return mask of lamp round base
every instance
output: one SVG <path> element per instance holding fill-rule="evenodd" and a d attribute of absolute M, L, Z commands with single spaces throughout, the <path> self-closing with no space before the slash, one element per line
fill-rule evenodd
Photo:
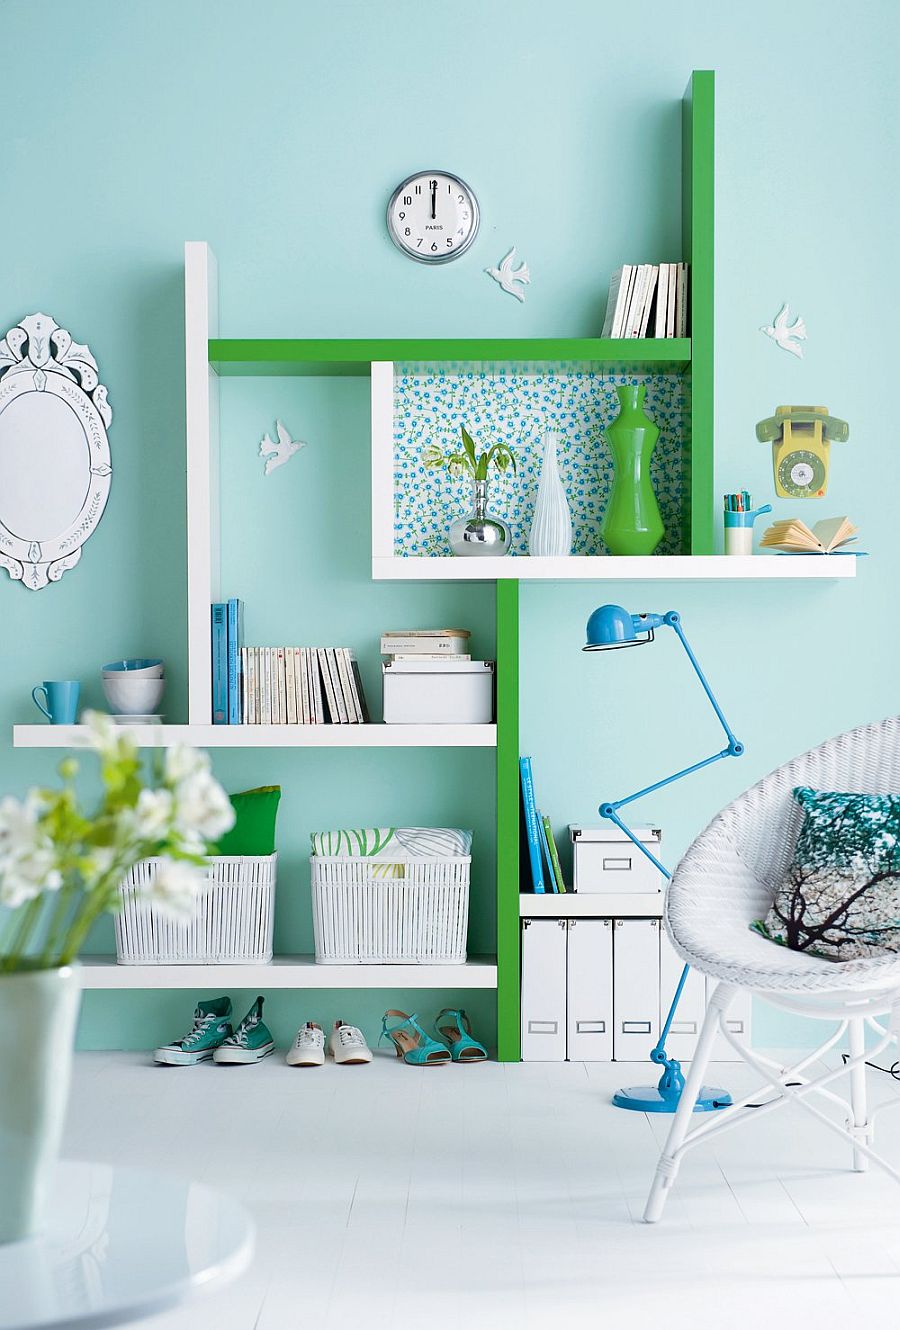
<path fill-rule="evenodd" d="M 643 1086 L 623 1088 L 614 1094 L 612 1102 L 614 1106 L 628 1110 L 651 1113 L 674 1113 L 678 1107 L 680 1095 L 663 1095 L 656 1087 Z M 694 1113 L 706 1112 L 730 1106 L 733 1102 L 731 1094 L 727 1090 L 703 1085 L 693 1109 Z"/>

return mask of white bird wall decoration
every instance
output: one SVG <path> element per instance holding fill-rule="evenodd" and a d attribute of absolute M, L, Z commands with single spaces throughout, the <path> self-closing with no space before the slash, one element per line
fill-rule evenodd
<path fill-rule="evenodd" d="M 761 326 L 760 330 L 774 341 L 780 348 L 789 352 L 799 358 L 803 358 L 803 350 L 800 342 L 808 338 L 804 321 L 799 315 L 792 324 L 788 325 L 789 313 L 789 305 L 785 301 L 775 319 L 774 324 Z"/>
<path fill-rule="evenodd" d="M 275 442 L 267 432 L 264 436 L 259 447 L 259 456 L 266 459 L 264 473 L 267 477 L 276 469 L 284 464 L 299 450 L 307 445 L 305 440 L 293 440 L 281 421 L 276 419 L 276 432 L 279 440 Z"/>
<path fill-rule="evenodd" d="M 497 281 L 503 291 L 509 293 L 521 302 L 525 301 L 525 294 L 521 287 L 530 283 L 530 276 L 527 264 L 523 261 L 517 268 L 513 269 L 513 263 L 516 253 L 516 248 L 514 245 L 502 260 L 499 267 L 487 268 L 485 272 Z"/>

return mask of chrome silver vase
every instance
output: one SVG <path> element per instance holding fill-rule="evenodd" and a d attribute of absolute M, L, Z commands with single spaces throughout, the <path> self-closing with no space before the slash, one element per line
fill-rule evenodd
<path fill-rule="evenodd" d="M 509 527 L 499 518 L 487 512 L 487 496 L 488 482 L 475 480 L 473 484 L 473 506 L 471 514 L 455 519 L 449 528 L 448 537 L 453 554 L 459 556 L 503 556 L 508 554 L 511 546 L 511 535 Z"/>

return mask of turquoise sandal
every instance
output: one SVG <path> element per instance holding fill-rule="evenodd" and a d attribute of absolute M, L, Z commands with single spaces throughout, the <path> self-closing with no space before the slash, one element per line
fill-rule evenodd
<path fill-rule="evenodd" d="M 416 1015 L 408 1016 L 399 1010 L 388 1010 L 383 1018 L 381 1039 L 388 1037 L 394 1044 L 398 1058 L 402 1057 L 410 1065 L 421 1066 L 440 1065 L 451 1061 L 451 1054 L 445 1045 L 431 1038 L 418 1023 Z M 393 1023 L 389 1025 L 389 1018 L 398 1018 Z"/>
<path fill-rule="evenodd" d="M 488 1057 L 486 1048 L 472 1037 L 470 1020 L 464 1010 L 444 1009 L 435 1020 L 435 1029 L 449 1044 L 453 1062 L 470 1062 L 484 1060 Z"/>

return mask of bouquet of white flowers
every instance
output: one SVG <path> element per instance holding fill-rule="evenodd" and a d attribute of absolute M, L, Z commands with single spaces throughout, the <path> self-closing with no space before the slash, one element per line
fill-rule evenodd
<path fill-rule="evenodd" d="M 119 908 L 119 883 L 135 864 L 152 857 L 161 861 L 146 891 L 156 907 L 180 917 L 191 917 L 204 874 L 208 843 L 221 837 L 234 823 L 234 812 L 227 794 L 211 774 L 208 756 L 181 744 L 167 750 L 164 760 L 156 754 L 153 783 L 144 783 L 136 748 L 108 716 L 88 712 L 83 718 L 88 730 L 88 744 L 99 756 L 103 794 L 93 812 L 84 811 L 75 789 L 79 763 L 69 756 L 59 765 L 62 789 L 32 789 L 22 801 L 9 797 L 0 800 L 0 905 L 6 907 L 0 954 L 0 973 L 65 965 L 76 957 L 93 923 L 102 913 Z"/>

